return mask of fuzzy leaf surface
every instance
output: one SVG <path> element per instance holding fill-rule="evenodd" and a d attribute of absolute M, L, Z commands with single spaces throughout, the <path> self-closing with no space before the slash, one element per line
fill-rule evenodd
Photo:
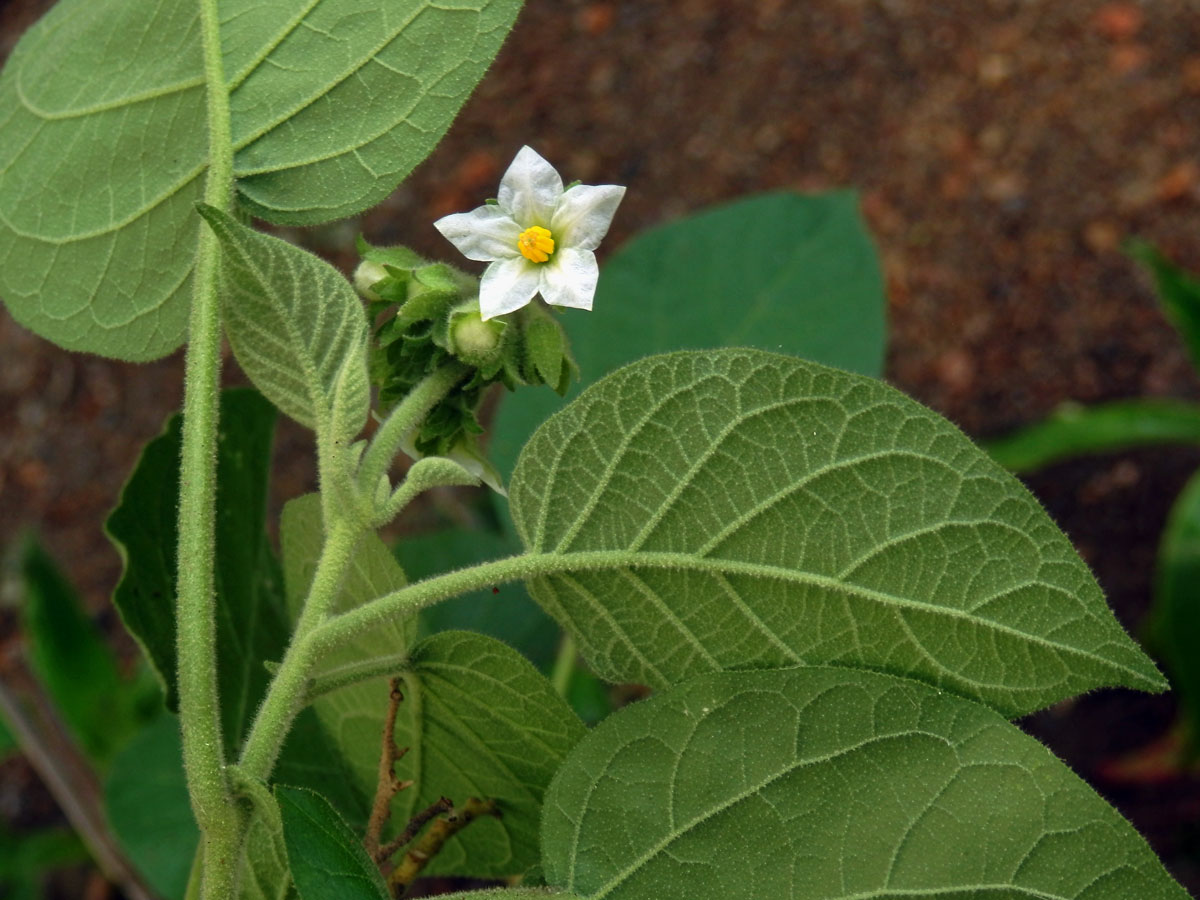
<path fill-rule="evenodd" d="M 544 792 L 569 750 L 585 735 L 585 727 L 548 681 L 524 657 L 496 639 L 466 632 L 442 632 L 419 643 L 414 649 L 409 670 L 404 675 L 406 698 L 397 728 L 399 742 L 414 747 L 397 768 L 402 778 L 414 778 L 418 787 L 398 795 L 394 817 L 400 823 L 444 795 L 459 803 L 471 796 L 495 800 L 503 817 L 478 819 L 448 843 L 428 867 L 429 874 L 451 874 L 490 878 L 521 874 L 535 866 L 539 858 L 538 830 Z"/>
<path fill-rule="evenodd" d="M 618 712 L 593 731 L 571 754 L 548 792 L 543 830 L 545 880 L 591 900 L 688 900 L 700 895 L 733 900 L 955 900 L 1186 900 L 1187 894 L 1168 874 L 1134 829 L 1051 753 L 989 708 L 905 679 L 843 668 L 802 668 L 707 675 Z"/>
<path fill-rule="evenodd" d="M 221 297 L 224 326 L 239 362 L 259 390 L 289 416 L 324 435 L 332 442 L 347 444 L 359 433 L 369 413 L 370 389 L 367 371 L 368 324 L 363 306 L 344 277 L 329 264 L 299 247 L 241 225 L 228 215 L 208 206 L 200 209 L 222 243 Z"/>
<path fill-rule="evenodd" d="M 195 214 L 207 167 L 206 94 L 198 5 L 150 0 L 60 0 L 19 42 L 0 76 L 0 126 L 7 138 L 0 150 L 0 292 L 18 322 L 63 347 L 132 360 L 154 359 L 175 349 L 185 337 L 199 219 Z M 220 36 L 230 94 L 234 172 L 242 203 L 256 216 L 292 224 L 312 224 L 355 214 L 383 199 L 432 150 L 493 58 L 521 6 L 518 0 L 278 0 L 222 0 Z"/>
<path fill-rule="evenodd" d="M 713 347 L 748 346 L 790 353 L 830 365 L 878 377 L 882 374 L 886 332 L 884 287 L 878 257 L 860 213 L 858 195 L 848 190 L 819 194 L 771 193 L 704 210 L 636 236 L 604 264 L 595 299 L 596 315 L 568 313 L 563 319 L 586 386 L 631 361 L 656 353 Z M 547 390 L 524 390 L 503 398 L 488 452 L 504 476 L 509 474 L 522 446 L 545 419 L 563 405 L 560 398 Z"/>
<path fill-rule="evenodd" d="M 280 811 L 289 867 L 301 900 L 390 900 L 391 896 L 376 865 L 369 858 L 360 839 L 326 800 L 315 791 L 279 786 L 274 790 Z"/>
<path fill-rule="evenodd" d="M 1086 689 L 1115 684 L 1153 690 L 1166 686 L 1158 672 L 1116 622 L 1085 564 L 1029 492 L 945 420 L 879 381 L 752 349 L 654 356 L 624 368 L 591 388 L 537 431 L 521 455 L 510 491 L 513 516 L 526 547 L 558 571 L 528 581 L 534 598 L 577 635 L 583 653 L 602 677 L 663 687 L 711 670 L 835 663 L 907 675 L 986 703 L 1009 715 L 1021 715 Z"/>

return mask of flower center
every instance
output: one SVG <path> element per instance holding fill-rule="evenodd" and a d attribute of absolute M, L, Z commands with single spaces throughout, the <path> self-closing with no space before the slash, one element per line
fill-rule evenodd
<path fill-rule="evenodd" d="M 535 263 L 545 263 L 555 251 L 555 243 L 549 230 L 539 226 L 532 226 L 521 233 L 518 238 L 518 248 L 524 257 Z"/>

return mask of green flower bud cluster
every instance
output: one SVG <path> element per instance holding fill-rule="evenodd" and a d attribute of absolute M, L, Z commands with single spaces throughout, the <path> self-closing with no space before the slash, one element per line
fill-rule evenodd
<path fill-rule="evenodd" d="M 473 369 L 472 374 L 432 410 L 410 443 L 417 456 L 463 454 L 483 459 L 475 440 L 482 431 L 477 414 L 485 389 L 498 382 L 511 391 L 522 385 L 547 384 L 564 396 L 579 370 L 571 356 L 564 331 L 554 315 L 543 304 L 531 304 L 514 313 L 483 321 L 479 310 L 479 280 L 444 263 L 431 263 L 404 247 L 374 248 L 360 238 L 357 246 L 362 260 L 354 276 L 355 287 L 368 303 L 368 313 L 374 324 L 370 366 L 372 382 L 378 389 L 379 413 L 385 414 L 429 373 L 455 359 Z"/>

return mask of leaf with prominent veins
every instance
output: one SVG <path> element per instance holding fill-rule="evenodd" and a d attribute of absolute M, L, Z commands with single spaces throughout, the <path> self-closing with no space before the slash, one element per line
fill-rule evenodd
<path fill-rule="evenodd" d="M 240 364 L 261 392 L 289 416 L 317 431 L 331 445 L 347 446 L 363 426 L 369 412 L 370 392 L 367 370 L 368 323 L 362 305 L 345 278 L 327 263 L 301 248 L 241 225 L 226 214 L 206 205 L 199 209 L 222 243 L 221 298 L 226 332 Z"/>
<path fill-rule="evenodd" d="M 209 153 L 198 5 L 151 0 L 62 0 L 21 39 L 0 76 L 0 126 L 7 138 L 0 150 L 0 294 L 18 321 L 62 346 L 130 360 L 148 360 L 172 351 L 184 340 L 199 222 L 192 205 L 201 196 Z M 436 144 L 494 56 L 520 7 L 520 0 L 221 0 L 221 42 L 230 92 L 235 176 L 240 194 L 251 213 L 280 223 L 309 224 L 352 215 L 383 199 Z"/>
<path fill-rule="evenodd" d="M 1112 683 L 1156 691 L 1166 684 L 1116 622 L 1086 566 L 1028 492 L 946 421 L 878 381 L 751 349 L 654 356 L 624 368 L 591 388 L 534 434 L 518 464 L 510 490 L 514 520 L 543 574 L 528 580 L 534 597 L 577 635 L 585 654 L 604 677 L 662 687 L 709 670 L 811 663 L 837 663 L 908 675 L 982 701 L 1009 715 L 1023 714 L 1080 691 Z"/>
<path fill-rule="evenodd" d="M 705 675 L 614 714 L 573 749 L 547 792 L 542 831 L 546 881 L 588 900 L 688 900 L 700 896 L 736 900 L 1124 900 L 1185 900 L 1187 893 L 1171 879 L 1140 836 L 1112 808 L 1042 746 L 988 708 L 908 680 L 846 668 L 802 667 L 770 671 Z"/>

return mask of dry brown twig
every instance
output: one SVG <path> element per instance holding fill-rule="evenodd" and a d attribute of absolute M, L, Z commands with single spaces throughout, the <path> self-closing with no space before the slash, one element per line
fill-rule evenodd
<path fill-rule="evenodd" d="M 387 848 L 381 848 L 381 837 L 390 815 L 392 801 L 396 794 L 412 785 L 412 781 L 401 781 L 396 778 L 394 765 L 408 752 L 408 748 L 399 748 L 395 741 L 395 724 L 400 704 L 404 699 L 399 678 L 393 678 L 390 683 L 389 705 L 382 732 L 382 743 L 376 791 L 364 838 L 364 845 L 371 859 L 378 864 L 390 857 L 395 849 L 384 852 Z"/>
<path fill-rule="evenodd" d="M 468 826 L 477 818 L 487 815 L 499 817 L 499 812 L 494 801 L 471 797 L 460 807 L 451 808 L 447 814 L 436 819 L 428 831 L 406 853 L 388 878 L 388 884 L 397 900 L 405 895 L 412 884 L 431 859 L 439 852 L 448 840 Z"/>
<path fill-rule="evenodd" d="M 448 840 L 481 815 L 500 816 L 494 801 L 469 798 L 461 808 L 455 808 L 450 798 L 442 797 L 412 817 L 400 834 L 386 844 L 382 844 L 382 835 L 391 814 L 391 803 L 397 793 L 412 786 L 412 780 L 398 780 L 394 766 L 410 749 L 398 747 L 395 740 L 395 725 L 400 705 L 404 701 L 401 678 L 393 678 L 390 683 L 389 704 L 382 731 L 377 787 L 364 838 L 364 846 L 373 862 L 383 867 L 393 855 L 414 841 L 428 822 L 437 818 L 433 825 L 405 855 L 388 876 L 389 887 L 397 898 L 403 897 L 414 880 Z"/>

